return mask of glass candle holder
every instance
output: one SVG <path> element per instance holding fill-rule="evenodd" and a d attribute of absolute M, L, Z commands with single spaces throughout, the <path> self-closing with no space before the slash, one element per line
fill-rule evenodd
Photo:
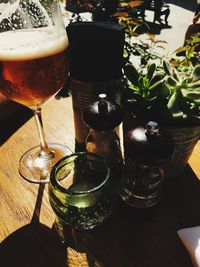
<path fill-rule="evenodd" d="M 92 153 L 81 152 L 79 153 L 75 153 L 65 157 L 56 164 L 52 170 L 50 177 L 49 191 L 50 203 L 58 219 L 62 222 L 74 228 L 84 230 L 93 228 L 101 223 L 111 214 L 116 197 L 112 190 L 109 177 L 110 172 L 103 158 Z"/>

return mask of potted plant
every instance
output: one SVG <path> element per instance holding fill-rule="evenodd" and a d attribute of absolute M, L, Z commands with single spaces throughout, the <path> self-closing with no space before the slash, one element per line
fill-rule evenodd
<path fill-rule="evenodd" d="M 171 161 L 165 169 L 166 176 L 177 176 L 185 167 L 194 147 L 198 140 L 200 135 L 200 65 L 193 66 L 191 63 L 187 67 L 177 67 L 174 58 L 171 62 L 164 59 L 162 60 L 162 64 L 151 63 L 141 69 L 137 69 L 133 64 L 129 63 L 124 66 L 125 82 L 125 86 L 122 101 L 126 111 L 127 116 L 124 122 L 124 131 L 126 131 L 137 124 L 146 124 L 149 120 L 153 120 L 159 123 L 161 129 L 171 135 L 175 145 L 175 154 Z"/>

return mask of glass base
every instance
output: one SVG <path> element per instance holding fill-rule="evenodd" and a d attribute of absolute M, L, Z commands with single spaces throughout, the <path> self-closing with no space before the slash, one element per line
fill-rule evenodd
<path fill-rule="evenodd" d="M 60 144 L 50 143 L 48 145 L 51 152 L 48 156 L 43 157 L 39 156 L 40 150 L 40 146 L 37 146 L 32 148 L 23 154 L 19 162 L 19 172 L 22 177 L 26 180 L 30 182 L 37 183 L 48 183 L 50 179 L 50 174 L 51 170 L 56 163 L 63 157 L 72 153 L 72 150 L 70 149 L 66 146 Z"/>

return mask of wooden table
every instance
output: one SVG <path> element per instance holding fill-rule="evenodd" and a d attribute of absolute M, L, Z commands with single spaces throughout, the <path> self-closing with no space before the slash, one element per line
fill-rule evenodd
<path fill-rule="evenodd" d="M 48 185 L 42 186 L 30 183 L 22 179 L 18 173 L 18 161 L 23 152 L 27 149 L 38 144 L 38 137 L 34 118 L 30 118 L 30 112 L 15 114 L 9 125 L 1 125 L 3 135 L 1 139 L 0 156 L 0 239 L 1 243 L 0 252 L 0 265 L 8 267 L 36 267 L 40 266 L 45 267 L 85 266 L 116 267 L 192 267 L 190 258 L 176 233 L 179 228 L 200 225 L 200 181 L 200 143 L 196 146 L 190 161 L 190 165 L 180 177 L 165 181 L 163 196 L 156 217 L 149 221 L 141 222 L 128 219 L 120 210 L 116 209 L 111 218 L 102 225 L 93 230 L 89 231 L 74 233 L 74 239 L 72 243 L 69 235 L 69 245 L 62 245 L 53 227 L 55 216 L 49 204 L 48 193 Z M 74 139 L 73 116 L 70 97 L 58 100 L 52 99 L 43 107 L 43 118 L 47 142 L 58 141 L 67 145 L 72 149 L 74 148 Z M 15 131 L 7 130 L 13 127 Z"/>

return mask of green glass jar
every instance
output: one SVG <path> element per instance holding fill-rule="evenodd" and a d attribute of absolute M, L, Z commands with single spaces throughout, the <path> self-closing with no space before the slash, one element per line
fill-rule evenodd
<path fill-rule="evenodd" d="M 109 174 L 110 172 L 103 158 L 92 153 L 82 152 L 78 153 L 75 153 L 65 157 L 58 162 L 54 167 L 51 173 L 50 178 L 49 191 L 50 203 L 56 215 L 61 222 L 78 229 L 91 229 L 103 222 L 111 213 L 116 199 L 115 193 L 111 190 Z"/>

